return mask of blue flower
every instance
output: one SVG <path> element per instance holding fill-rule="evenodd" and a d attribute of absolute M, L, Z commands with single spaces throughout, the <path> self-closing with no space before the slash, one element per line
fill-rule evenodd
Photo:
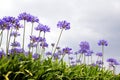
<path fill-rule="evenodd" d="M 47 57 L 48 55 L 52 55 L 52 52 L 46 52 Z"/>
<path fill-rule="evenodd" d="M 100 45 L 104 46 L 108 46 L 108 42 L 105 40 L 100 40 L 98 43 L 99 46 L 102 46 Z"/>
<path fill-rule="evenodd" d="M 4 50 L 0 50 L 0 58 L 3 58 L 1 57 L 6 55 L 5 54 Z"/>
<path fill-rule="evenodd" d="M 21 35 L 17 32 L 12 32 L 11 31 L 10 36 L 13 36 L 16 37 Z"/>
<path fill-rule="evenodd" d="M 45 42 L 41 42 L 40 45 L 42 48 L 48 47 L 48 44 Z"/>
<path fill-rule="evenodd" d="M 72 48 L 66 47 L 62 49 L 63 54 L 64 53 L 71 54 L 71 52 Z"/>
<path fill-rule="evenodd" d="M 36 28 L 35 26 L 35 30 L 43 32 L 42 31 L 45 33 L 46 32 L 50 32 L 50 28 L 46 25 L 40 24 L 39 22 L 39 24 Z"/>
<path fill-rule="evenodd" d="M 82 41 L 80 44 L 80 48 L 79 52 L 82 53 L 87 53 L 87 52 L 90 48 L 89 43 L 85 41 Z"/>
<path fill-rule="evenodd" d="M 70 29 L 70 23 L 64 20 L 65 21 L 59 21 L 57 25 L 58 28 L 68 30 Z"/>
<path fill-rule="evenodd" d="M 38 59 L 39 58 L 39 54 L 35 53 L 31 56 L 35 59 Z"/>
<path fill-rule="evenodd" d="M 103 56 L 102 52 L 100 52 L 96 53 L 97 56 L 102 57 Z"/>
<path fill-rule="evenodd" d="M 16 47 L 20 47 L 20 43 L 16 41 L 12 43 L 11 42 L 11 46 Z"/>

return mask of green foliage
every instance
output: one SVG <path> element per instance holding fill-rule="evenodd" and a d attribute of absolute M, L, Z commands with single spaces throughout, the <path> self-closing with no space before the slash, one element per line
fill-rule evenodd
<path fill-rule="evenodd" d="M 41 58 L 35 60 L 30 58 L 31 57 L 27 57 L 23 54 L 15 54 L 17 55 L 3 56 L 0 60 L 0 79 L 3 80 L 120 80 L 120 75 L 114 75 L 111 71 L 105 70 L 103 70 L 97 66 L 86 65 L 84 64 L 73 66 L 69 66 L 64 62 L 63 61 L 59 62 L 59 60 L 52 60 L 51 58 L 45 59 L 44 60 L 40 59 Z"/>

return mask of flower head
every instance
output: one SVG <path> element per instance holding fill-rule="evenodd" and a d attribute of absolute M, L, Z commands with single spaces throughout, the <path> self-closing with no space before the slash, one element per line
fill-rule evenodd
<path fill-rule="evenodd" d="M 120 64 L 116 59 L 112 58 L 108 58 L 107 61 L 108 63 L 109 61 L 109 65 L 113 66 L 114 65 L 120 65 Z"/>
<path fill-rule="evenodd" d="M 45 42 L 41 42 L 40 45 L 42 48 L 48 47 L 48 44 Z"/>
<path fill-rule="evenodd" d="M 5 54 L 4 50 L 0 50 L 0 58 L 3 58 L 1 57 L 6 55 Z"/>
<path fill-rule="evenodd" d="M 99 46 L 103 45 L 101 46 L 107 46 L 108 44 L 109 43 L 105 40 L 100 40 L 98 43 Z"/>
<path fill-rule="evenodd" d="M 97 56 L 102 57 L 103 56 L 102 52 L 100 52 L 96 53 Z"/>
<path fill-rule="evenodd" d="M 85 41 L 82 41 L 80 44 L 80 48 L 79 52 L 82 53 L 87 53 L 87 52 L 90 48 L 89 43 Z"/>
<path fill-rule="evenodd" d="M 16 37 L 21 35 L 17 32 L 14 32 L 10 33 L 10 36 L 13 36 Z"/>
<path fill-rule="evenodd" d="M 86 56 L 90 56 L 94 53 L 93 52 L 92 50 L 88 50 L 86 54 L 84 55 Z"/>
<path fill-rule="evenodd" d="M 71 54 L 71 52 L 72 48 L 66 47 L 62 49 L 63 54 L 64 53 Z"/>
<path fill-rule="evenodd" d="M 16 47 L 20 47 L 20 43 L 16 41 L 12 43 L 11 42 L 11 46 Z"/>
<path fill-rule="evenodd" d="M 68 30 L 70 29 L 70 23 L 64 20 L 65 21 L 59 21 L 57 25 L 58 28 Z"/>
<path fill-rule="evenodd" d="M 31 56 L 35 59 L 38 59 L 39 58 L 39 54 L 36 53 Z"/>
<path fill-rule="evenodd" d="M 39 22 L 39 24 L 35 29 L 35 30 L 43 32 L 42 31 L 45 33 L 46 32 L 50 32 L 50 28 L 46 25 L 40 24 Z"/>

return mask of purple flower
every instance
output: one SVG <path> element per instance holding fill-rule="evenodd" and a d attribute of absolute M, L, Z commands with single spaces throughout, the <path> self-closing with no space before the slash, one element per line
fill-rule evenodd
<path fill-rule="evenodd" d="M 40 45 L 42 48 L 48 47 L 48 44 L 45 42 L 41 42 Z"/>
<path fill-rule="evenodd" d="M 34 43 L 29 43 L 28 46 L 29 48 L 34 47 L 36 47 L 38 45 Z"/>
<path fill-rule="evenodd" d="M 56 53 L 53 54 L 54 59 L 59 59 L 60 58 L 58 54 Z"/>
<path fill-rule="evenodd" d="M 46 25 L 40 24 L 35 28 L 35 30 L 43 32 L 42 31 L 45 33 L 46 32 L 50 32 L 50 28 Z"/>
<path fill-rule="evenodd" d="M 79 52 L 82 53 L 86 53 L 90 48 L 89 43 L 85 41 L 82 41 L 80 44 L 80 48 Z"/>
<path fill-rule="evenodd" d="M 18 19 L 21 20 L 25 20 L 29 21 L 29 17 L 32 15 L 25 13 L 27 12 L 22 12 L 24 13 L 19 14 Z"/>
<path fill-rule="evenodd" d="M 33 22 L 31 23 L 37 22 L 38 24 L 39 20 L 37 17 L 30 15 L 28 21 L 29 22 Z"/>
<path fill-rule="evenodd" d="M 58 28 L 68 30 L 70 29 L 70 23 L 64 20 L 65 21 L 59 21 L 57 25 Z"/>
<path fill-rule="evenodd" d="M 20 53 L 24 53 L 24 50 L 22 49 L 16 48 L 14 48 L 8 51 L 10 55 L 11 54 Z"/>
<path fill-rule="evenodd" d="M 64 53 L 71 54 L 71 52 L 70 52 L 72 49 L 68 47 L 66 47 L 62 49 L 63 54 Z"/>
<path fill-rule="evenodd" d="M 88 50 L 86 54 L 84 55 L 86 56 L 90 56 L 94 53 L 93 52 L 92 50 Z"/>
<path fill-rule="evenodd" d="M 52 52 L 46 52 L 46 55 L 52 55 Z"/>
<path fill-rule="evenodd" d="M 37 42 L 38 38 L 37 37 L 32 35 L 31 37 L 30 35 L 30 39 L 33 43 L 36 42 Z"/>
<path fill-rule="evenodd" d="M 46 39 L 41 37 L 37 37 L 37 42 L 45 42 L 46 40 Z"/>
<path fill-rule="evenodd" d="M 102 52 L 100 52 L 96 53 L 97 56 L 102 57 L 103 56 Z"/>
<path fill-rule="evenodd" d="M 120 64 L 117 60 L 113 58 L 109 58 L 108 60 L 107 58 L 107 63 L 108 61 L 110 65 L 120 65 Z"/>
<path fill-rule="evenodd" d="M 99 61 L 96 61 L 96 64 L 100 65 L 104 64 L 104 61 L 103 63 L 100 59 Z"/>
<path fill-rule="evenodd" d="M 10 30 L 10 29 L 12 26 L 13 25 L 9 22 L 4 21 L 6 20 L 1 20 L 0 23 L 0 30 L 6 30 L 4 29 Z"/>
<path fill-rule="evenodd" d="M 20 47 L 20 43 L 16 41 L 12 43 L 11 42 L 11 46 L 16 47 Z"/>
<path fill-rule="evenodd" d="M 39 58 L 39 54 L 36 53 L 31 56 L 35 59 L 38 59 Z"/>
<path fill-rule="evenodd" d="M 0 58 L 3 58 L 1 57 L 6 55 L 5 54 L 4 50 L 0 50 Z"/>
<path fill-rule="evenodd" d="M 17 32 L 14 32 L 10 33 L 10 36 L 13 36 L 16 37 L 21 35 Z"/>
<path fill-rule="evenodd" d="M 109 43 L 105 40 L 100 40 L 98 43 L 99 46 L 103 45 L 101 46 L 107 46 L 108 44 Z"/>
<path fill-rule="evenodd" d="M 17 23 L 13 25 L 14 29 L 19 30 L 19 28 L 23 28 L 23 25 L 19 24 L 21 23 Z"/>

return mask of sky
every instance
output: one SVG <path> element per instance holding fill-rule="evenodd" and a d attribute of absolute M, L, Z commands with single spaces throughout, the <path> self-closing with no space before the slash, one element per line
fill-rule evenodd
<path fill-rule="evenodd" d="M 91 48 L 95 53 L 101 51 L 101 47 L 98 46 L 97 43 L 99 40 L 104 39 L 108 41 L 109 45 L 106 47 L 105 48 L 105 57 L 106 59 L 110 57 L 116 58 L 116 59 L 120 60 L 120 36 L 120 21 L 120 0 L 0 0 L 0 18 L 4 17 L 5 16 L 13 16 L 17 17 L 20 13 L 25 12 L 29 13 L 35 16 L 39 17 L 41 23 L 48 25 L 51 29 L 51 33 L 47 33 L 47 39 L 48 43 L 56 42 L 57 39 L 60 32 L 56 25 L 58 21 L 65 20 L 71 23 L 71 29 L 67 31 L 64 31 L 60 41 L 59 46 L 65 47 L 68 46 L 74 49 L 73 50 L 73 51 L 77 51 L 79 49 L 79 45 L 81 41 L 88 41 L 90 44 Z"/>

